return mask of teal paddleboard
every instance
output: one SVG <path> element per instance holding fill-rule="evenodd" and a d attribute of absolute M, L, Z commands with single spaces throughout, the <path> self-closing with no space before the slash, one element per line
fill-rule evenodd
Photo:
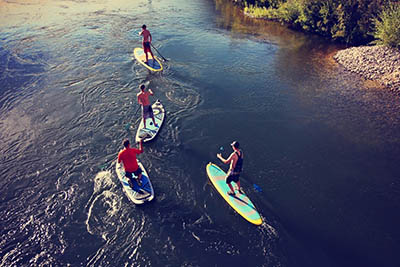
<path fill-rule="evenodd" d="M 262 221 L 261 217 L 256 208 L 246 194 L 243 194 L 236 190 L 235 191 L 236 194 L 232 196 L 227 194 L 230 189 L 226 182 L 226 173 L 219 167 L 216 164 L 210 163 L 206 166 L 206 171 L 209 178 L 212 183 L 219 193 L 230 206 L 238 213 L 244 218 L 251 223 L 257 225 L 261 225 Z"/>

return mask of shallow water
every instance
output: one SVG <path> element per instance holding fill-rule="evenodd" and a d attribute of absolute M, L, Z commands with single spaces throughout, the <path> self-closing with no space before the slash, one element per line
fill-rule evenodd
<path fill-rule="evenodd" d="M 398 162 L 400 151 L 400 112 L 398 96 L 345 71 L 331 60 L 331 55 L 339 48 L 317 37 L 294 32 L 274 23 L 249 19 L 224 1 L 145 0 L 91 1 L 21 1 L 0 1 L 0 127 L 1 175 L 0 244 L 1 266 L 89 265 L 98 266 L 399 266 L 400 214 L 400 168 Z M 145 145 L 145 153 L 139 157 L 150 174 L 157 198 L 145 206 L 134 206 L 124 194 L 116 176 L 114 163 L 123 138 L 133 138 L 139 121 L 135 97 L 139 83 L 147 83 L 167 109 L 166 121 L 156 141 Z M 262 215 L 264 223 L 260 228 L 250 225 L 229 207 L 207 181 L 205 166 L 210 161 L 219 163 L 216 156 L 222 146 L 224 156 L 229 155 L 231 140 L 240 140 L 245 156 L 242 184 Z M 168 60 L 162 73 L 150 73 L 132 59 L 132 49 L 141 44 L 135 34 L 144 22 L 152 32 L 155 46 Z M 263 191 L 254 190 L 254 183 Z"/>

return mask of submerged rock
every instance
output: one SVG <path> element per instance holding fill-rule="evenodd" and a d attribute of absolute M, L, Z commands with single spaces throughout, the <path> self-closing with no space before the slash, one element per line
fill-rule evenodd
<path fill-rule="evenodd" d="M 390 89 L 400 92 L 400 53 L 399 49 L 387 47 L 387 46 L 380 45 L 378 46 L 366 46 L 354 47 L 338 51 L 334 57 L 336 61 L 349 71 L 356 73 L 367 79 L 379 82 Z"/>

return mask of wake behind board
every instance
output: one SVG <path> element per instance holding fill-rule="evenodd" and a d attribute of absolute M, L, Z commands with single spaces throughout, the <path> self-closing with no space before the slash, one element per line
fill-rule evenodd
<path fill-rule="evenodd" d="M 142 48 L 136 47 L 138 48 L 134 48 L 134 56 L 138 62 L 148 69 L 155 72 L 164 70 L 160 60 L 155 56 L 155 61 L 151 56 L 149 52 L 148 54 L 148 60 L 147 64 L 145 63 L 146 59 L 145 54 L 143 48 Z"/>
<path fill-rule="evenodd" d="M 121 183 L 126 194 L 131 201 L 136 204 L 142 204 L 151 201 L 154 197 L 154 191 L 148 175 L 142 164 L 139 161 L 138 164 L 142 171 L 141 183 L 140 187 L 135 178 L 133 181 L 133 189 L 129 184 L 128 179 L 125 175 L 125 171 L 123 165 L 117 162 L 116 165 L 116 169 L 117 175 Z M 137 177 L 133 174 L 134 178 Z"/>
<path fill-rule="evenodd" d="M 230 189 L 226 182 L 226 173 L 219 167 L 216 164 L 210 163 L 206 166 L 206 171 L 208 176 L 212 183 L 219 193 L 232 208 L 248 221 L 256 225 L 262 225 L 262 220 L 254 205 L 248 197 L 244 194 L 242 194 L 236 190 L 235 191 L 236 194 L 233 196 L 227 194 Z"/>
<path fill-rule="evenodd" d="M 142 118 L 136 134 L 136 136 L 135 141 L 138 142 L 143 139 L 143 142 L 147 142 L 152 140 L 155 138 L 159 131 L 163 123 L 165 116 L 165 110 L 160 100 L 157 100 L 152 106 L 154 118 L 156 123 L 158 127 L 155 126 L 151 118 L 146 119 L 146 128 L 144 128 L 144 123 Z"/>

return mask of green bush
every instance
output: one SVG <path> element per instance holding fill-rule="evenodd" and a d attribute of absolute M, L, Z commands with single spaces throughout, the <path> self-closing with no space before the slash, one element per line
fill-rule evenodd
<path fill-rule="evenodd" d="M 249 15 L 256 18 L 264 18 L 273 19 L 268 9 L 264 7 L 260 7 L 251 5 L 247 6 L 244 8 L 244 12 Z"/>
<path fill-rule="evenodd" d="M 400 3 L 389 3 L 382 11 L 379 15 L 379 17 L 374 20 L 375 28 L 374 34 L 375 39 L 377 39 L 376 43 L 384 44 L 389 46 L 396 47 L 400 48 Z"/>
<path fill-rule="evenodd" d="M 398 46 L 399 42 L 400 21 L 399 8 L 399 1 L 393 0 L 246 0 L 245 12 L 255 17 L 275 20 L 289 24 L 291 27 L 318 34 L 337 41 L 349 44 L 364 44 L 372 41 L 374 37 L 378 39 L 383 43 L 391 44 L 393 46 Z M 383 6 L 389 6 L 380 16 L 376 23 L 376 29 L 374 34 L 373 21 L 381 11 Z"/>
<path fill-rule="evenodd" d="M 282 15 L 279 7 L 275 8 L 271 6 L 271 3 L 264 1 L 260 2 L 257 2 L 256 5 L 248 4 L 246 3 L 244 10 L 245 13 L 253 17 L 258 18 L 264 18 L 273 20 L 282 21 Z"/>
<path fill-rule="evenodd" d="M 301 13 L 301 1 L 297 0 L 289 0 L 289 1 L 282 3 L 279 7 L 281 21 L 294 25 L 294 24 L 299 17 Z"/>
<path fill-rule="evenodd" d="M 246 4 L 244 9 L 245 13 L 257 18 L 265 18 L 287 23 L 292 25 L 296 21 L 300 14 L 301 0 L 291 0 L 287 1 L 268 1 L 270 2 L 263 1 L 261 2 L 256 0 L 254 5 L 250 4 Z"/>

